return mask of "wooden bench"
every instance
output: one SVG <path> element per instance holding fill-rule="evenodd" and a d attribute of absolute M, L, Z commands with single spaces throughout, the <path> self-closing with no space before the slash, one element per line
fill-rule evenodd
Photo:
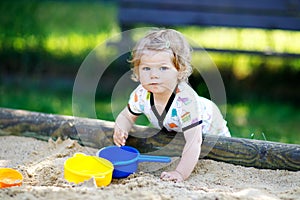
<path fill-rule="evenodd" d="M 119 0 L 119 13 L 118 17 L 120 26 L 123 31 L 142 26 L 174 27 L 183 26 L 220 27 L 257 28 L 271 30 L 275 29 L 295 31 L 300 31 L 300 0 L 214 0 Z M 220 49 L 206 48 L 205 50 L 218 52 L 241 53 L 289 57 L 300 57 L 300 54 L 257 51 L 250 51 L 238 49 L 234 50 L 230 49 Z"/>

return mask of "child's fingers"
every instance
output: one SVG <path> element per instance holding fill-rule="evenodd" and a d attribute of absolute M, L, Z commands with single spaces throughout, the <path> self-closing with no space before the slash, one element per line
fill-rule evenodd
<path fill-rule="evenodd" d="M 160 178 L 165 181 L 169 181 L 174 180 L 174 178 L 170 173 L 166 172 L 162 172 L 161 177 Z"/>
<path fill-rule="evenodd" d="M 128 138 L 128 133 L 124 131 L 122 131 L 120 135 L 121 145 L 124 146 L 126 142 L 127 136 Z"/>
<path fill-rule="evenodd" d="M 165 172 L 162 172 L 161 176 L 159 177 L 163 179 L 169 178 L 169 173 Z"/>
<path fill-rule="evenodd" d="M 117 146 L 121 146 L 123 143 L 123 138 L 119 135 L 121 134 L 115 134 L 114 137 L 114 142 Z"/>
<path fill-rule="evenodd" d="M 161 176 L 160 178 L 165 181 L 169 181 L 182 182 L 183 180 L 181 176 L 174 172 L 163 172 L 162 171 Z"/>
<path fill-rule="evenodd" d="M 116 145 L 120 147 L 121 145 L 121 141 L 117 135 L 115 134 L 114 133 L 113 140 Z"/>
<path fill-rule="evenodd" d="M 120 130 L 118 130 L 114 132 L 114 136 L 113 137 L 114 143 L 118 146 L 124 146 L 126 142 L 127 136 L 128 138 L 128 133 L 124 131 Z"/>
<path fill-rule="evenodd" d="M 123 138 L 126 140 L 128 137 L 128 133 L 124 131 L 123 132 Z"/>

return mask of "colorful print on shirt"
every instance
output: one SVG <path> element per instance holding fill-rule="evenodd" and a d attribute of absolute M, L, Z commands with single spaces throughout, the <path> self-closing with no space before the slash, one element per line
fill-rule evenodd
<path fill-rule="evenodd" d="M 175 91 L 176 91 L 170 98 L 165 109 L 165 112 L 160 116 L 156 110 L 155 105 L 150 105 L 154 102 L 152 93 L 146 90 L 140 85 L 131 93 L 128 104 L 128 108 L 132 114 L 138 115 L 145 114 L 148 119 L 153 126 L 160 129 L 164 127 L 169 131 L 175 131 L 180 132 L 185 131 L 196 126 L 201 125 L 203 133 L 230 136 L 226 123 L 217 106 L 211 101 L 202 97 L 199 97 L 197 93 L 185 82 L 180 82 Z"/>

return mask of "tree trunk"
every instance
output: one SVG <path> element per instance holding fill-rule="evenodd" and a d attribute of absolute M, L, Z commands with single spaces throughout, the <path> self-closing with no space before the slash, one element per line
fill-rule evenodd
<path fill-rule="evenodd" d="M 101 148 L 105 146 L 113 145 L 112 138 L 114 123 L 112 122 L 101 120 L 58 115 L 48 114 L 19 110 L 0 108 L 0 135 L 14 135 L 32 137 L 46 141 L 50 138 L 70 138 L 78 140 L 81 145 L 97 148 Z M 203 140 L 200 158 L 206 158 L 244 166 L 269 169 L 283 169 L 296 171 L 300 169 L 300 145 L 246 139 L 238 138 L 231 138 L 208 135 L 203 135 Z M 148 153 L 152 155 L 179 156 L 181 155 L 185 141 L 182 133 L 159 131 L 156 129 L 140 126 L 134 126 L 126 143 L 128 145 L 135 147 L 142 153 Z"/>

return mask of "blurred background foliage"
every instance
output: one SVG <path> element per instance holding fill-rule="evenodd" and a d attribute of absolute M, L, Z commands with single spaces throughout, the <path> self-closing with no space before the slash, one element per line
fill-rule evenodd
<path fill-rule="evenodd" d="M 73 84 L 78 70 L 81 64 L 90 51 L 107 39 L 119 33 L 120 29 L 117 18 L 118 6 L 116 1 L 76 0 L 59 0 L 52 1 L 48 0 L 12 1 L 2 0 L 0 6 L 0 106 L 4 107 L 59 114 L 72 115 L 72 94 Z M 264 139 L 262 135 L 266 135 L 266 140 L 300 144 L 299 132 L 300 128 L 300 94 L 299 90 L 300 58 L 289 58 L 235 54 L 210 53 L 209 54 L 221 73 L 226 88 L 227 102 L 227 112 L 226 119 L 233 136 L 258 139 Z M 175 27 L 198 45 L 203 47 L 214 48 L 226 48 L 250 50 L 272 50 L 280 52 L 296 53 L 300 54 L 300 32 L 291 31 L 224 28 L 208 27 Z M 112 113 L 111 96 L 114 81 L 108 82 L 103 89 L 97 90 L 95 106 L 98 118 L 113 121 L 114 117 Z M 121 75 L 129 70 L 129 66 L 126 61 L 128 55 L 125 55 L 112 64 L 105 74 L 107 80 L 117 80 Z M 200 75 L 196 73 L 191 76 L 190 82 L 199 94 L 209 98 L 209 93 Z M 139 124 L 148 124 L 145 119 L 140 119 Z M 107 49 L 102 56 L 114 52 Z M 195 62 L 202 63 L 195 58 Z"/>

